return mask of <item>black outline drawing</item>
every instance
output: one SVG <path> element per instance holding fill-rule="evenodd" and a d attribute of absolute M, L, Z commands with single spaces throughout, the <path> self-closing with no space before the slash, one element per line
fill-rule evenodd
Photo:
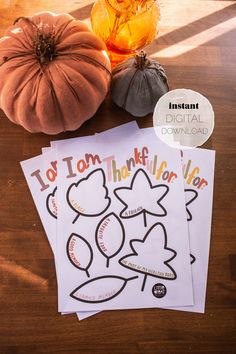
<path fill-rule="evenodd" d="M 90 277 L 88 270 L 92 263 L 93 259 L 93 251 L 91 246 L 87 240 L 81 236 L 77 234 L 73 233 L 72 233 L 69 238 L 67 242 L 66 249 L 68 258 L 72 265 L 80 270 L 85 271 L 87 276 Z M 70 242 L 72 238 L 74 236 L 80 239 L 87 245 L 90 252 L 90 260 L 86 268 L 77 266 L 73 261 L 70 256 L 69 250 Z"/>
<path fill-rule="evenodd" d="M 46 199 L 46 207 L 50 215 L 56 219 L 57 219 L 57 216 L 52 213 L 49 207 L 49 200 L 51 196 L 55 197 L 55 194 L 57 190 L 57 187 L 55 187 L 52 193 L 49 194 Z"/>
<path fill-rule="evenodd" d="M 77 215 L 73 221 L 72 223 L 74 224 L 76 222 L 80 215 L 87 217 L 96 217 L 102 215 L 109 207 L 111 203 L 111 200 L 109 196 L 108 195 L 108 189 L 106 186 L 106 177 L 103 169 L 99 168 L 94 170 L 87 175 L 87 177 L 81 179 L 76 183 L 71 184 L 68 189 L 67 192 L 66 197 L 68 205 L 70 206 L 72 210 L 74 210 L 77 214 Z M 88 180 L 90 176 L 100 170 L 103 176 L 103 188 L 105 188 L 106 192 L 105 200 L 106 198 L 108 201 L 108 203 L 105 209 L 100 212 L 96 214 L 87 214 L 81 213 L 70 204 L 69 195 L 71 188 L 75 186 L 76 187 L 83 181 Z"/>
<path fill-rule="evenodd" d="M 131 182 L 130 187 L 121 187 L 117 188 L 113 191 L 115 195 L 121 203 L 125 206 L 120 213 L 120 217 L 126 219 L 130 218 L 143 214 L 144 221 L 144 225 L 146 228 L 147 224 L 146 214 L 149 214 L 155 216 L 166 216 L 167 212 L 165 208 L 160 204 L 161 200 L 166 196 L 169 191 L 169 186 L 168 186 L 164 184 L 155 185 L 153 186 L 146 172 L 142 169 L 138 169 L 135 173 L 133 177 Z M 162 210 L 163 210 L 164 214 L 156 214 L 146 210 L 147 209 L 143 209 L 139 212 L 135 214 L 128 216 L 122 216 L 122 215 L 128 207 L 128 203 L 127 205 L 117 194 L 117 191 L 122 190 L 132 190 L 137 174 L 139 173 L 142 172 L 145 176 L 150 187 L 150 189 L 153 189 L 161 187 L 166 187 L 166 191 L 157 201 L 157 203 Z"/>
<path fill-rule="evenodd" d="M 196 261 L 196 257 L 190 253 L 190 257 L 191 259 L 190 263 L 192 264 Z"/>
<path fill-rule="evenodd" d="M 191 199 L 190 198 L 186 204 L 187 217 L 187 221 L 191 221 L 192 219 L 192 215 L 189 209 L 188 210 L 188 205 L 192 203 L 198 196 L 198 192 L 192 189 L 185 189 L 184 191 L 185 193 L 188 192 L 186 193 L 190 192 L 194 194 L 194 195 Z"/>
<path fill-rule="evenodd" d="M 192 203 L 198 196 L 198 192 L 196 190 L 192 189 L 185 189 L 184 191 L 187 195 L 190 192 L 194 194 L 194 196 L 188 200 L 188 202 L 186 204 L 187 218 L 187 220 L 189 223 L 192 219 L 192 215 L 189 209 L 188 210 L 188 205 Z M 191 260 L 190 263 L 192 264 L 196 261 L 196 257 L 194 255 L 190 253 Z"/>
<path fill-rule="evenodd" d="M 112 212 L 104 216 L 104 217 L 98 224 L 95 233 L 95 238 L 96 244 L 98 249 L 107 260 L 106 265 L 107 269 L 109 266 L 109 260 L 117 255 L 121 250 L 124 244 L 125 240 L 125 230 L 123 225 L 121 221 L 117 215 L 113 212 Z M 106 219 L 111 216 L 112 215 L 113 215 L 119 223 L 121 228 L 122 235 L 122 239 L 121 244 L 117 251 L 112 255 L 109 257 L 104 253 L 100 247 L 98 240 L 98 231 L 101 225 L 105 220 Z"/>
<path fill-rule="evenodd" d="M 136 276 L 126 279 L 122 277 L 118 276 L 110 275 L 106 275 L 108 276 L 102 276 L 92 279 L 89 280 L 82 284 L 74 290 L 73 289 L 72 293 L 69 295 L 76 300 L 87 303 L 100 303 L 108 301 L 114 298 L 120 294 L 122 292 L 126 285 L 128 281 L 139 278 Z M 77 291 L 85 286 L 90 283 L 101 279 L 105 279 L 106 278 L 119 279 L 124 281 L 124 283 L 120 290 L 112 296 L 108 298 L 100 300 L 91 301 L 83 299 L 81 299 L 73 295 L 77 292 Z"/>
<path fill-rule="evenodd" d="M 130 242 L 130 248 L 131 248 L 133 252 L 129 254 L 124 256 L 119 260 L 119 264 L 128 269 L 137 272 L 144 274 L 145 274 L 141 290 L 142 291 L 144 290 L 146 281 L 148 275 L 151 276 L 162 279 L 171 280 L 175 280 L 177 277 L 175 270 L 168 264 L 176 257 L 177 253 L 176 251 L 168 247 L 167 246 L 167 234 L 164 225 L 161 223 L 155 223 L 148 231 L 144 237 L 143 240 L 136 239 L 132 239 Z M 133 242 L 137 242 L 144 243 L 149 235 L 152 231 L 157 225 L 160 225 L 163 231 L 165 240 L 164 243 L 164 249 L 173 252 L 174 254 L 171 258 L 163 262 L 172 272 L 174 274 L 174 278 L 169 278 L 161 276 L 158 276 L 154 274 L 144 272 L 130 267 L 122 263 L 123 260 L 131 256 L 138 256 L 138 254 L 133 246 Z"/>

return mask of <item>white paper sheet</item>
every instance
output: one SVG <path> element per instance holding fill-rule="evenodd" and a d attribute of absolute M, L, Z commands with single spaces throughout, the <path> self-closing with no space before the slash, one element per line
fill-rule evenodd
<path fill-rule="evenodd" d="M 202 149 L 183 150 L 183 168 L 188 220 L 190 240 L 190 245 L 192 266 L 194 301 L 194 306 L 190 308 L 185 307 L 177 309 L 180 310 L 204 313 L 205 309 L 205 305 L 207 281 L 210 243 L 212 212 L 214 177 L 215 151 Z"/>
<path fill-rule="evenodd" d="M 205 307 L 207 280 L 208 270 L 209 252 L 211 233 L 211 226 L 213 202 L 214 175 L 215 157 L 215 151 L 204 149 L 196 148 L 182 151 L 182 161 L 184 182 L 187 216 L 189 231 L 189 236 L 191 256 L 193 283 L 194 305 L 190 307 L 178 307 L 172 309 L 195 312 L 204 313 Z M 140 131 L 145 135 L 146 139 L 156 139 L 155 131 L 151 127 Z"/>
<path fill-rule="evenodd" d="M 187 214 L 189 230 L 192 270 L 193 284 L 194 302 L 193 306 L 171 308 L 171 309 L 203 313 L 205 312 L 205 306 L 208 270 L 209 252 L 211 232 L 212 206 L 213 200 L 214 175 L 215 151 L 203 149 L 193 149 L 189 150 L 184 150 L 182 156 L 182 160 L 185 191 L 185 197 L 188 209 Z M 78 315 L 79 319 L 84 319 L 97 313 L 95 312 L 80 312 Z M 149 139 L 151 138 L 152 130 L 148 129 L 142 130 L 146 136 L 150 134 Z"/>
<path fill-rule="evenodd" d="M 56 247 L 56 233 L 57 225 L 55 216 L 57 208 L 56 203 L 56 183 L 55 178 L 57 173 L 56 160 L 56 154 L 52 147 L 45 147 L 41 149 L 43 154 L 38 156 L 21 162 L 21 165 L 30 190 L 48 239 L 53 252 L 55 255 Z M 137 127 L 137 123 L 134 121 L 111 129 L 102 133 L 98 133 L 99 137 L 104 139 L 106 134 L 113 135 L 114 140 L 116 136 L 120 137 L 120 135 L 125 136 L 130 134 Z M 93 137 L 92 135 L 91 137 L 73 138 L 67 141 L 79 141 Z M 63 141 L 58 141 L 52 142 L 52 146 L 56 146 L 56 144 L 65 143 L 64 139 Z"/>
<path fill-rule="evenodd" d="M 60 263 L 58 267 L 59 311 L 80 311 L 108 309 L 192 305 L 192 292 L 191 269 L 189 259 L 189 245 L 180 154 L 157 141 L 151 144 L 145 142 L 138 132 L 132 139 L 122 140 L 122 152 L 119 144 L 115 144 L 112 138 L 109 144 L 69 144 L 58 147 L 58 202 L 59 207 L 57 254 Z M 152 288 L 161 280 L 168 292 L 160 299 L 154 296 Z M 161 202 L 165 197 L 165 207 Z M 114 234 L 115 238 L 110 238 L 109 234 Z M 129 171 L 124 165 L 131 166 Z M 119 172 L 117 166 L 123 166 Z"/>
<path fill-rule="evenodd" d="M 29 187 L 35 204 L 47 236 L 51 247 L 55 256 L 56 242 L 56 235 L 55 231 L 57 226 L 55 215 L 57 209 L 56 202 L 52 203 L 52 194 L 56 187 L 56 183 L 57 169 L 56 164 L 55 153 L 53 150 L 51 151 L 30 159 L 21 162 L 21 166 L 22 168 Z"/>

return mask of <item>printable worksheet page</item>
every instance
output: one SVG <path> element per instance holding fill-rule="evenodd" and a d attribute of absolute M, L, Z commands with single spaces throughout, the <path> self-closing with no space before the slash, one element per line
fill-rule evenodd
<path fill-rule="evenodd" d="M 109 309 L 193 305 L 191 269 L 189 255 L 189 244 L 181 161 L 179 152 L 165 146 L 157 141 L 149 143 L 138 132 L 130 138 L 122 140 L 122 150 L 119 144 L 108 140 L 106 144 L 97 142 L 78 145 L 77 143 L 59 146 L 57 154 L 58 160 L 58 205 L 60 205 L 58 219 L 58 229 L 57 256 L 60 261 L 58 265 L 59 311 L 83 311 Z"/>

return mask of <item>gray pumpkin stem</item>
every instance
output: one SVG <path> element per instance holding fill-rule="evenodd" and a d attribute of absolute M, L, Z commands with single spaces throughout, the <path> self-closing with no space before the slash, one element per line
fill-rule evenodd
<path fill-rule="evenodd" d="M 144 69 L 146 66 L 147 62 L 147 58 L 146 58 L 147 56 L 145 52 L 143 51 L 142 51 L 135 56 L 136 60 L 136 64 L 138 69 L 143 70 L 144 70 Z"/>

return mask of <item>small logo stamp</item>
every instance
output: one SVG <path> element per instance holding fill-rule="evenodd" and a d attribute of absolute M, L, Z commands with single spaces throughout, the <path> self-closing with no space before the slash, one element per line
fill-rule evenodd
<path fill-rule="evenodd" d="M 153 286 L 152 291 L 153 295 L 157 298 L 162 298 L 166 295 L 167 291 L 167 290 L 164 284 L 158 283 Z"/>

